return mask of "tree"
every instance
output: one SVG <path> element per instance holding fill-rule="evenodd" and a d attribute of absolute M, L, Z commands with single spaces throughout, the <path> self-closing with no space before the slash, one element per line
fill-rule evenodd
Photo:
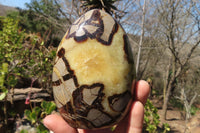
<path fill-rule="evenodd" d="M 23 10 L 24 9 L 19 9 L 19 11 L 9 13 L 8 16 L 13 18 L 14 19 L 19 19 L 19 25 L 28 32 L 31 33 L 37 33 L 44 41 L 44 45 L 48 47 L 49 45 L 58 46 L 59 43 L 67 29 L 72 22 L 72 20 L 70 16 L 71 12 L 64 12 L 59 2 L 55 0 L 33 0 L 29 3 L 26 3 L 26 5 L 27 9 Z M 65 8 L 69 8 L 69 4 L 68 6 Z"/>
<path fill-rule="evenodd" d="M 163 113 L 163 117 L 166 119 L 167 104 L 171 95 L 171 94 L 176 87 L 178 78 L 180 78 L 181 73 L 185 73 L 187 65 L 193 54 L 196 48 L 199 46 L 200 42 L 200 37 L 199 39 L 200 31 L 199 14 L 197 14 L 198 10 L 195 6 L 200 4 L 199 2 L 196 2 L 184 0 L 183 1 L 175 0 L 165 1 L 157 0 L 156 2 L 157 16 L 159 24 L 158 30 L 160 35 L 157 36 L 158 39 L 161 40 L 162 45 L 168 48 L 169 49 L 168 54 L 168 60 L 170 60 L 170 65 L 167 76 L 166 84 L 167 85 L 163 87 L 166 88 L 166 92 L 164 95 Z M 187 50 L 185 50 L 185 47 L 187 47 Z"/>

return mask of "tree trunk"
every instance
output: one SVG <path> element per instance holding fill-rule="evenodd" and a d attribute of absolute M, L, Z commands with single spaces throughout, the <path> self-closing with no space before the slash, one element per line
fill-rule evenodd
<path fill-rule="evenodd" d="M 166 92 L 168 85 L 169 81 L 168 83 L 169 78 L 169 74 L 170 64 L 170 59 L 169 61 L 169 65 L 167 66 L 166 73 L 164 76 L 164 82 L 163 95 L 163 102 L 165 100 Z"/>
<path fill-rule="evenodd" d="M 167 120 L 166 119 L 167 113 L 168 103 L 170 96 L 172 88 L 173 85 L 176 78 L 174 75 L 172 78 L 171 76 L 171 80 L 170 80 L 168 85 L 167 88 L 166 93 L 164 97 L 165 97 L 164 102 L 162 108 L 162 115 L 163 119 Z"/>
<path fill-rule="evenodd" d="M 169 84 L 167 88 L 167 93 L 166 93 L 163 105 L 162 110 L 163 112 L 162 113 L 163 117 L 162 118 L 166 120 L 167 111 L 169 98 L 171 90 L 171 84 Z"/>

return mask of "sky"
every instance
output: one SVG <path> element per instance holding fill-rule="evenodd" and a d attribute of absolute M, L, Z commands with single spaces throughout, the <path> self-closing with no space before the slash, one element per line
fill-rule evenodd
<path fill-rule="evenodd" d="M 8 6 L 17 7 L 19 7 L 23 9 L 25 8 L 25 3 L 30 3 L 31 0 L 0 0 L 0 4 Z"/>

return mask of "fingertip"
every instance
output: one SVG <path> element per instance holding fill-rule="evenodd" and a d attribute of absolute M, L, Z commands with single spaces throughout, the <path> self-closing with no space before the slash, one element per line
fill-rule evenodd
<path fill-rule="evenodd" d="M 66 121 L 65 123 L 65 121 L 60 115 L 54 114 L 52 114 L 47 116 L 43 119 L 43 123 L 47 128 L 55 133 L 62 133 L 64 132 L 77 133 L 77 130 L 68 125 Z"/>
<path fill-rule="evenodd" d="M 142 88 L 147 90 L 147 93 L 150 89 L 150 87 L 148 82 L 144 80 L 140 80 L 136 82 L 136 88 Z"/>
<path fill-rule="evenodd" d="M 46 128 L 50 129 L 49 125 L 51 125 L 51 121 L 49 120 L 52 118 L 48 118 L 51 116 L 49 115 L 45 117 L 42 121 L 42 122 Z"/>
<path fill-rule="evenodd" d="M 136 83 L 135 94 L 135 99 L 136 101 L 140 101 L 144 106 L 145 104 L 147 99 L 150 91 L 150 87 L 148 83 L 149 82 L 147 82 L 144 80 L 140 80 Z"/>
<path fill-rule="evenodd" d="M 144 106 L 141 102 L 137 101 L 134 101 L 131 107 L 130 116 L 135 118 L 135 116 L 139 116 L 144 114 Z"/>
<path fill-rule="evenodd" d="M 137 101 L 135 101 L 132 105 L 131 109 L 130 114 L 129 126 L 128 133 L 141 133 L 142 131 L 143 124 L 144 114 L 144 106 L 141 102 Z"/>

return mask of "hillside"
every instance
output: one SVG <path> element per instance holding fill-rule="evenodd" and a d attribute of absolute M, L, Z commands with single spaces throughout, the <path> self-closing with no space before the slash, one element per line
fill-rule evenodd
<path fill-rule="evenodd" d="M 17 11 L 17 8 L 3 5 L 0 4 L 0 16 L 4 16 L 10 11 Z"/>

